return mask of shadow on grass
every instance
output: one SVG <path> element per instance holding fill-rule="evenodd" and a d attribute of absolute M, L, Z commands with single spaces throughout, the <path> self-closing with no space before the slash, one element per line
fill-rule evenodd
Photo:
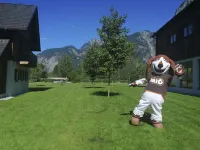
<path fill-rule="evenodd" d="M 44 85 L 35 85 L 38 86 L 46 86 Z"/>
<path fill-rule="evenodd" d="M 132 115 L 132 111 L 129 111 L 129 113 L 123 113 L 119 115 Z"/>
<path fill-rule="evenodd" d="M 150 120 L 151 114 L 147 112 L 146 111 L 141 119 L 141 123 L 142 122 L 146 123 L 152 126 L 153 125 L 151 119 Z M 123 113 L 119 115 L 128 115 L 132 116 L 132 111 L 129 111 L 129 113 Z M 131 125 L 132 125 L 130 120 L 129 123 Z"/>
<path fill-rule="evenodd" d="M 143 87 L 141 88 L 146 87 L 146 85 L 142 85 L 137 87 Z"/>
<path fill-rule="evenodd" d="M 28 90 L 28 92 L 35 92 L 46 91 L 52 88 L 53 87 L 30 87 Z"/>
<path fill-rule="evenodd" d="M 90 89 L 94 88 L 96 89 L 100 88 L 104 88 L 102 87 L 82 87 L 85 88 L 92 88 Z"/>
<path fill-rule="evenodd" d="M 137 88 L 142 88 L 147 86 L 145 85 L 141 85 L 139 86 L 130 86 L 128 87 Z"/>
<path fill-rule="evenodd" d="M 150 120 L 151 114 L 147 112 L 145 112 L 143 118 L 142 116 L 141 121 L 146 123 L 152 126 L 153 125 L 151 119 Z"/>
<path fill-rule="evenodd" d="M 91 95 L 100 96 L 108 96 L 108 92 L 106 91 L 97 91 L 92 93 L 91 94 Z M 119 96 L 120 94 L 121 93 L 110 92 L 110 96 Z"/>

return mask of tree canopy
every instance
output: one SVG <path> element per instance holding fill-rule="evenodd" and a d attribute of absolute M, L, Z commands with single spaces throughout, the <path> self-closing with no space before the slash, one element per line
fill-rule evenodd
<path fill-rule="evenodd" d="M 96 78 L 100 73 L 101 72 L 100 67 L 101 51 L 102 53 L 100 45 L 95 41 L 95 42 L 91 44 L 87 51 L 83 64 L 84 69 L 86 73 L 90 78 L 90 79 L 93 83 Z"/>
<path fill-rule="evenodd" d="M 42 79 L 40 78 L 47 78 L 47 72 L 45 66 L 42 64 L 38 64 L 36 68 L 31 68 L 30 71 L 30 80 L 38 82 Z"/>
<path fill-rule="evenodd" d="M 129 31 L 126 27 L 123 26 L 126 21 L 127 17 L 127 15 L 119 16 L 119 15 L 118 11 L 113 8 L 115 7 L 111 7 L 110 10 L 110 16 L 103 16 L 100 20 L 101 25 L 102 23 L 102 27 L 97 29 L 101 40 L 103 42 L 102 47 L 101 53 L 102 55 L 102 61 L 101 67 L 104 68 L 108 78 L 108 83 L 110 86 L 111 79 L 113 72 L 124 66 L 126 63 L 127 59 L 130 55 L 133 50 L 133 44 L 129 43 L 127 40 L 127 35 Z"/>

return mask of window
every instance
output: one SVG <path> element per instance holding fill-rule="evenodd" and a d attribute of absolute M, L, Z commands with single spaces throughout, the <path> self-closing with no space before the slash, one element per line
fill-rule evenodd
<path fill-rule="evenodd" d="M 186 37 L 192 34 L 193 32 L 193 25 L 192 24 L 188 25 L 188 26 L 184 28 L 184 37 Z"/>
<path fill-rule="evenodd" d="M 193 25 L 191 23 L 188 27 L 188 35 L 191 35 L 193 31 Z"/>
<path fill-rule="evenodd" d="M 23 81 L 23 71 L 21 70 L 19 70 L 19 80 L 22 81 Z"/>
<path fill-rule="evenodd" d="M 21 77 L 20 72 L 20 70 L 16 71 L 18 72 L 18 80 L 20 80 L 20 75 Z"/>
<path fill-rule="evenodd" d="M 16 82 L 18 82 L 18 72 L 16 68 L 15 71 L 15 77 L 14 77 Z"/>
<path fill-rule="evenodd" d="M 22 71 L 20 69 L 19 73 L 20 71 L 20 81 L 22 81 Z"/>
<path fill-rule="evenodd" d="M 173 37 L 174 42 L 176 42 L 176 34 L 174 34 Z"/>
<path fill-rule="evenodd" d="M 173 36 L 171 36 L 170 38 L 170 42 L 172 45 L 173 41 Z"/>
<path fill-rule="evenodd" d="M 175 42 L 176 42 L 176 34 L 174 34 L 170 36 L 170 42 L 171 44 Z"/>
<path fill-rule="evenodd" d="M 188 36 L 187 35 L 187 28 L 184 28 L 184 37 Z"/>
<path fill-rule="evenodd" d="M 20 80 L 21 82 L 23 77 L 22 70 L 20 70 L 20 71 Z"/>
<path fill-rule="evenodd" d="M 15 74 L 14 78 L 17 83 L 19 80 L 22 81 L 27 81 L 28 79 L 28 72 L 24 70 L 16 69 L 15 70 Z"/>

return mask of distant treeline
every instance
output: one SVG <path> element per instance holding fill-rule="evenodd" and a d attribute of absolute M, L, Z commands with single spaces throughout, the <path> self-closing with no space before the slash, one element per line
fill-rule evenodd
<path fill-rule="evenodd" d="M 72 59 L 68 56 L 63 56 L 54 69 L 52 73 L 48 74 L 46 70 L 44 65 L 38 64 L 37 68 L 31 69 L 31 74 L 30 79 L 33 81 L 39 81 L 48 77 L 49 76 L 64 77 L 68 77 L 69 81 L 76 82 L 106 82 L 110 85 L 111 82 L 119 82 L 117 81 L 126 82 L 132 82 L 136 80 L 145 76 L 146 65 L 137 58 L 134 54 L 134 44 L 127 42 L 127 35 L 129 31 L 124 25 L 126 21 L 127 15 L 119 16 L 119 13 L 112 6 L 110 9 L 110 16 L 103 16 L 99 21 L 102 25 L 102 27 L 97 29 L 101 43 L 95 42 L 91 44 L 86 53 L 84 60 L 79 64 L 78 69 L 75 69 L 72 64 Z"/>
<path fill-rule="evenodd" d="M 49 73 L 47 73 L 47 72 L 44 65 L 42 64 L 38 64 L 36 68 L 32 68 L 30 71 L 30 79 L 32 82 L 47 81 L 46 79 L 49 77 L 66 77 L 72 82 L 91 82 L 90 77 L 86 72 L 82 61 L 79 65 L 77 70 L 72 65 L 72 59 L 68 56 L 63 56 L 59 62 L 54 68 L 53 72 Z M 138 59 L 133 56 L 130 57 L 130 58 L 124 66 L 113 73 L 113 76 L 111 77 L 111 81 L 116 82 L 124 82 L 129 83 L 141 78 L 145 77 L 145 73 L 146 65 Z M 95 82 L 108 82 L 108 80 L 107 76 L 101 75 L 100 75 L 96 77 Z"/>

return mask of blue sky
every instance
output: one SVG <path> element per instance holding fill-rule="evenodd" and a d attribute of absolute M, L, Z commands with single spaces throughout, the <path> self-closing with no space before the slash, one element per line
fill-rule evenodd
<path fill-rule="evenodd" d="M 98 38 L 98 35 L 96 29 L 101 26 L 99 23 L 99 19 L 104 15 L 109 15 L 110 6 L 113 6 L 119 11 L 120 15 L 128 14 L 127 22 L 125 24 L 128 29 L 130 29 L 130 34 L 140 31 L 145 30 L 156 31 L 169 20 L 174 16 L 175 11 L 184 0 L 97 0 L 44 0 L 0 0 L 0 2 L 13 3 L 33 4 L 38 6 L 39 16 L 40 33 L 41 41 L 41 46 L 42 50 L 50 48 L 54 48 L 61 47 L 69 45 L 73 45 L 78 48 L 79 48 L 86 42 L 94 38 Z"/>

